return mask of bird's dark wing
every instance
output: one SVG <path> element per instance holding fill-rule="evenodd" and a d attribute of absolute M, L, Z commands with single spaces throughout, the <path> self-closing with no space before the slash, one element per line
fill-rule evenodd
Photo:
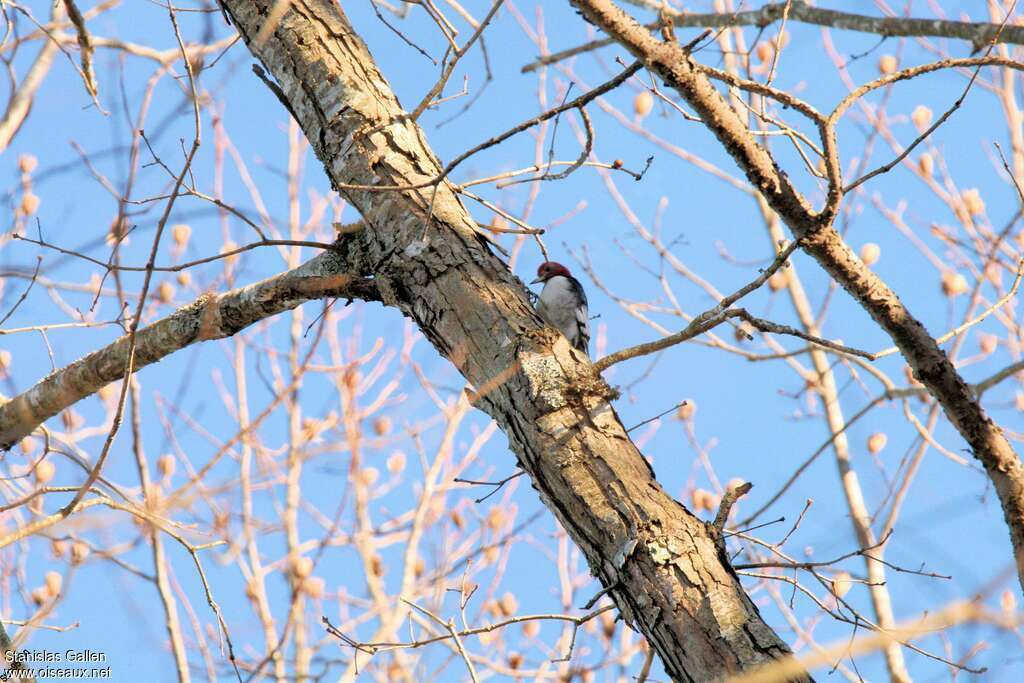
<path fill-rule="evenodd" d="M 588 302 L 585 292 L 580 282 L 572 276 L 568 278 L 581 305 L 577 308 L 576 316 L 577 334 L 574 346 L 579 350 L 589 355 L 589 345 L 590 335 Z"/>

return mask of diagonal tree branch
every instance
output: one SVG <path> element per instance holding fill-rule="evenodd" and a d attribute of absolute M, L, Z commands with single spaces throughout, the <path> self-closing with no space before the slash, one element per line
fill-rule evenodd
<path fill-rule="evenodd" d="M 350 275 L 342 269 L 342 261 L 335 251 L 326 251 L 299 267 L 258 283 L 217 295 L 205 295 L 170 315 L 137 331 L 134 370 L 138 370 L 196 342 L 229 337 L 255 322 L 293 308 L 306 301 L 331 297 L 379 301 L 380 297 L 373 280 Z M 125 335 L 106 347 L 92 353 L 43 379 L 32 388 L 0 404 L 0 450 L 8 449 L 49 418 L 108 384 L 124 377 L 128 360 L 129 336 Z"/>
<path fill-rule="evenodd" d="M 29 113 L 36 93 L 49 72 L 59 47 L 54 41 L 46 40 L 24 78 L 10 97 L 4 113 L 0 118 L 0 152 L 5 151 L 17 134 Z"/>
<path fill-rule="evenodd" d="M 782 640 L 766 625 L 729 566 L 720 535 L 664 492 L 608 402 L 615 394 L 561 335 L 543 326 L 527 300 L 524 286 L 490 250 L 448 180 L 429 186 L 441 169 L 418 127 L 402 109 L 368 51 L 333 0 L 294 0 L 265 42 L 255 42 L 275 0 L 222 0 L 222 6 L 249 46 L 275 80 L 333 183 L 361 213 L 368 228 L 340 252 L 350 272 L 372 274 L 384 302 L 402 310 L 474 386 L 473 403 L 494 417 L 543 500 L 578 545 L 627 622 L 646 636 L 674 681 L 718 680 L 792 654 Z M 401 190 L 372 191 L 372 186 L 401 186 Z M 790 679 L 810 680 L 801 672 Z"/>
<path fill-rule="evenodd" d="M 766 4 L 757 9 L 735 12 L 691 13 L 665 8 L 660 0 L 623 0 L 628 3 L 665 14 L 677 28 L 690 28 L 748 26 L 763 28 L 782 20 L 788 3 L 789 9 L 785 20 L 850 31 L 877 34 L 885 37 L 918 36 L 958 39 L 971 42 L 975 51 L 990 43 L 1024 44 L 1024 27 L 1013 25 L 1002 26 L 992 23 L 901 17 L 875 17 L 816 7 L 802 0 L 784 1 Z M 540 57 L 522 68 L 524 73 L 614 44 L 615 38 L 603 38 Z M 643 25 L 649 29 L 658 29 L 661 20 Z"/>
<path fill-rule="evenodd" d="M 830 178 L 830 199 L 825 212 L 815 213 L 774 161 L 770 153 L 754 139 L 737 113 L 730 107 L 691 56 L 677 44 L 659 40 L 610 0 L 569 0 L 587 19 L 621 44 L 660 78 L 676 89 L 694 110 L 797 238 L 803 240 L 800 246 L 868 312 L 872 319 L 889 334 L 919 380 L 940 403 L 951 423 L 956 427 L 984 467 L 998 495 L 1009 530 L 1019 579 L 1024 588 L 1024 468 L 999 426 L 984 411 L 973 392 L 924 326 L 912 315 L 893 290 L 875 274 L 855 254 L 831 225 L 841 194 L 841 179 Z M 840 168 L 837 156 L 827 162 L 834 168 Z M 830 127 L 823 135 L 834 133 Z M 827 146 L 836 149 L 833 140 Z"/>
<path fill-rule="evenodd" d="M 746 26 L 764 27 L 781 20 L 785 14 L 786 20 L 839 29 L 881 35 L 886 37 L 923 36 L 959 39 L 969 41 L 978 49 L 992 41 L 1024 45 L 1024 27 L 1009 25 L 1002 29 L 999 24 L 980 22 L 965 22 L 941 19 L 923 19 L 904 17 L 877 17 L 816 7 L 804 0 L 783 0 L 763 5 L 758 9 L 745 11 L 701 14 L 667 10 L 675 26 L 709 27 Z M 623 0 L 627 3 L 662 12 L 662 3 L 657 0 Z"/>

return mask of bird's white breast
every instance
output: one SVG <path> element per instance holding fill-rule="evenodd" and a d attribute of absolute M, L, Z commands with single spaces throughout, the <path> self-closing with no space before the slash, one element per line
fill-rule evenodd
<path fill-rule="evenodd" d="M 546 281 L 539 298 L 538 312 L 549 323 L 559 329 L 572 341 L 576 339 L 578 325 L 577 310 L 581 303 L 577 293 L 570 280 L 563 276 L 555 276 Z"/>

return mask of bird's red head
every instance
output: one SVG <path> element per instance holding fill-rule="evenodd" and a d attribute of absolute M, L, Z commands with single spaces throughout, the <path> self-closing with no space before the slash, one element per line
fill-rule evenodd
<path fill-rule="evenodd" d="M 539 265 L 537 272 L 537 277 L 532 283 L 545 282 L 551 278 L 556 276 L 571 277 L 570 271 L 563 265 L 557 262 L 551 261 L 547 261 Z"/>

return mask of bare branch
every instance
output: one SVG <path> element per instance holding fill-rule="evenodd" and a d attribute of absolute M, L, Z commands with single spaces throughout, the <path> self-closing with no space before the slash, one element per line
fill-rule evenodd
<path fill-rule="evenodd" d="M 372 281 L 351 276 L 342 271 L 341 261 L 334 252 L 325 252 L 299 267 L 258 283 L 218 295 L 205 295 L 167 317 L 139 330 L 137 334 L 136 371 L 196 342 L 229 337 L 255 322 L 293 308 L 306 301 L 324 298 L 356 298 L 379 302 L 380 295 Z M 127 335 L 106 347 L 96 351 L 42 380 L 32 388 L 0 405 L 0 442 L 5 450 L 30 433 L 45 420 L 110 383 L 122 378 L 126 368 Z"/>

